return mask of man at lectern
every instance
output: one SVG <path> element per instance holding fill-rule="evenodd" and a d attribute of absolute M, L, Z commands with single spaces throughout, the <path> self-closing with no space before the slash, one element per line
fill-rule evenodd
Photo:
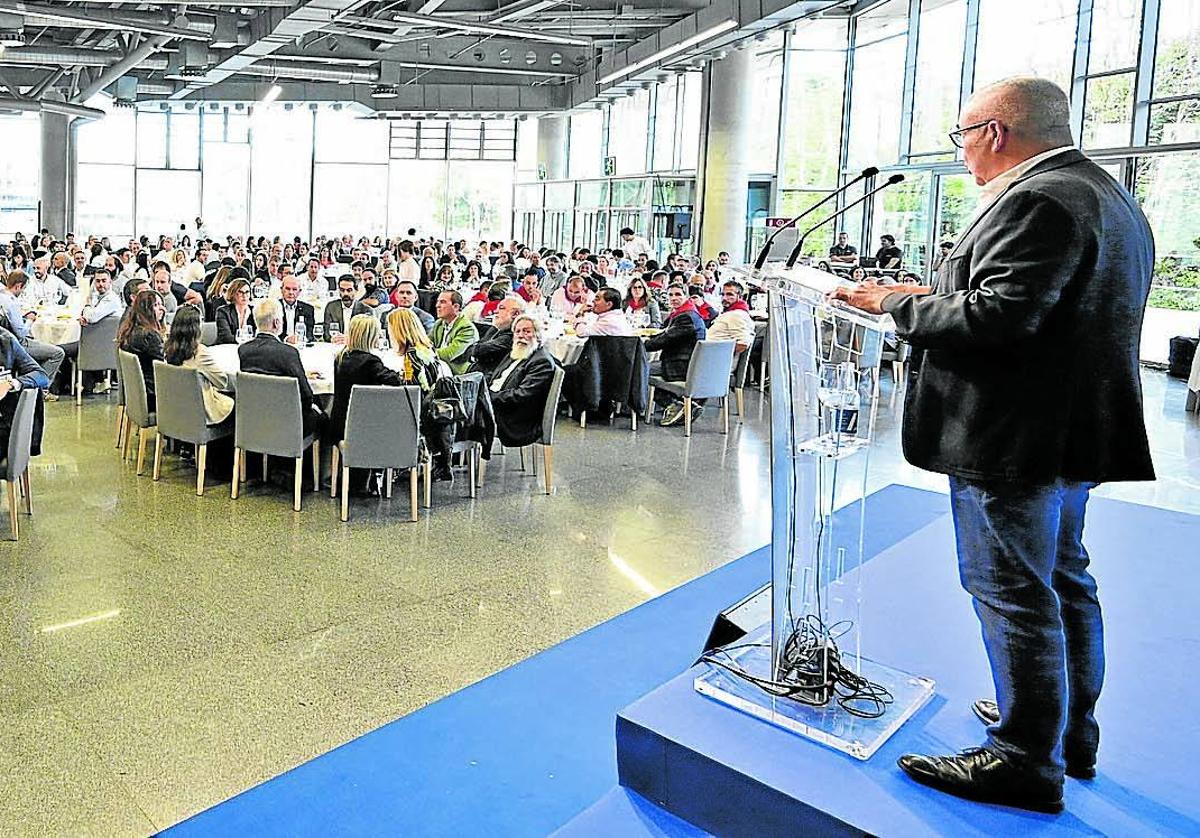
<path fill-rule="evenodd" d="M 863 311 L 891 313 L 899 335 L 917 349 L 905 405 L 903 448 L 909 463 L 948 475 L 962 583 L 974 601 L 995 682 L 996 701 L 979 700 L 972 709 L 988 725 L 986 743 L 952 756 L 904 755 L 899 764 L 914 780 L 961 797 L 1053 812 L 1062 810 L 1063 774 L 1087 780 L 1094 776 L 1100 734 L 1094 713 L 1104 674 L 1103 628 L 1096 588 L 1082 536 L 1089 491 L 1101 482 L 1154 479 L 1143 416 L 1138 363 L 1141 325 L 1151 280 L 1154 246 L 1148 222 L 1125 188 L 1073 147 L 1067 96 L 1056 85 L 1040 78 L 1006 79 L 974 94 L 950 138 L 964 150 L 965 163 L 983 189 L 978 207 L 929 287 L 863 284 L 835 295 Z"/>

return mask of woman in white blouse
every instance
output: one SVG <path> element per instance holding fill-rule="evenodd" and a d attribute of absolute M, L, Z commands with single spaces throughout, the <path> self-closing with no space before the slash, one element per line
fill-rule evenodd
<path fill-rule="evenodd" d="M 207 425 L 217 425 L 229 418 L 234 409 L 234 399 L 226 393 L 232 392 L 232 383 L 229 377 L 217 364 L 206 347 L 200 341 L 201 314 L 194 306 L 183 306 L 177 311 L 164 347 L 164 356 L 167 363 L 197 370 L 199 374 Z"/>

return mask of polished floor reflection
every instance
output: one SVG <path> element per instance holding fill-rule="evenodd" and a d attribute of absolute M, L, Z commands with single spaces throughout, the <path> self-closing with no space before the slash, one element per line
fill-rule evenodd
<path fill-rule="evenodd" d="M 515 453 L 493 459 L 481 497 L 469 500 L 461 484 L 435 486 L 434 509 L 417 524 L 407 523 L 407 499 L 356 502 L 345 525 L 327 495 L 306 494 L 302 513 L 291 512 L 289 488 L 255 484 L 235 503 L 215 480 L 204 498 L 194 496 L 194 470 L 169 457 L 159 484 L 121 464 L 112 444 L 113 405 L 99 397 L 78 410 L 68 402 L 47 405 L 47 451 L 33 466 L 35 517 L 22 519 L 21 542 L 0 547 L 0 667 L 0 768 L 7 780 L 0 792 L 0 833 L 138 835 L 155 831 L 761 546 L 769 539 L 767 403 L 751 390 L 745 422 L 721 436 L 711 409 L 687 441 L 679 429 L 579 426 L 562 420 L 555 452 L 556 494 L 546 498 L 532 474 L 520 471 Z M 1188 512 L 1200 511 L 1200 422 L 1183 412 L 1183 384 L 1147 371 L 1146 406 L 1159 481 L 1100 488 L 1102 494 Z M 944 490 L 944 479 L 904 465 L 897 436 L 898 401 L 886 383 L 869 487 L 896 482 Z"/>

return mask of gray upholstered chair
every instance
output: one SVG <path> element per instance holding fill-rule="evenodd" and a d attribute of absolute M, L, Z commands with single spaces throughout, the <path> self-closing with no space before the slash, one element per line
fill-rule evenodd
<path fill-rule="evenodd" d="M 349 482 L 351 468 L 386 469 L 385 490 L 387 498 L 391 498 L 393 469 L 408 469 L 410 473 L 410 496 L 412 521 L 418 521 L 418 473 L 421 467 L 419 418 L 421 409 L 421 390 L 416 385 L 403 387 L 355 385 L 352 389 L 347 411 L 344 439 L 334 446 L 332 456 L 332 492 L 336 492 L 339 468 L 341 484 L 341 521 L 347 521 L 349 510 Z M 430 462 L 425 460 L 426 486 L 429 486 Z M 426 507 L 430 500 L 427 490 Z"/>
<path fill-rule="evenodd" d="M 0 464 L 0 480 L 6 481 L 12 539 L 17 540 L 19 536 L 18 511 L 18 484 L 24 496 L 26 513 L 32 515 L 32 500 L 28 469 L 36 403 L 42 392 L 38 388 L 23 389 L 18 395 L 18 400 L 9 434 L 7 451 L 4 459 Z"/>
<path fill-rule="evenodd" d="M 537 453 L 536 446 L 541 445 L 544 461 L 544 479 L 546 494 L 551 494 L 553 487 L 553 448 L 558 409 L 565 373 L 563 367 L 556 367 L 543 412 L 542 426 L 540 439 L 531 446 L 532 473 L 537 476 Z M 479 460 L 479 486 L 483 485 L 485 461 Z M 525 469 L 525 448 L 520 448 L 521 471 Z"/>
<path fill-rule="evenodd" d="M 123 350 L 118 350 L 119 372 L 123 384 L 126 401 L 126 410 L 125 453 L 128 454 L 131 426 L 136 426 L 138 430 L 138 450 L 136 474 L 140 476 L 144 471 L 145 451 L 149 438 L 149 431 L 155 429 L 157 424 L 157 414 L 148 410 L 148 399 L 142 367 L 137 356 Z"/>
<path fill-rule="evenodd" d="M 125 437 L 126 427 L 126 403 L 124 383 L 124 378 L 119 369 L 119 358 L 118 365 L 117 386 L 118 390 L 117 417 L 116 421 L 117 427 L 116 448 L 121 449 Z"/>
<path fill-rule="evenodd" d="M 762 351 L 761 353 L 758 383 L 760 391 L 765 391 L 768 385 L 768 379 L 770 360 L 770 348 L 771 342 L 768 325 L 764 323 L 756 324 L 756 340 L 759 334 L 763 335 Z"/>
<path fill-rule="evenodd" d="M 311 447 L 314 490 L 319 486 L 320 444 L 316 435 L 304 435 L 299 383 L 292 377 L 239 372 L 237 378 L 234 440 L 235 444 L 231 498 L 236 500 L 245 469 L 246 452 L 261 453 L 264 457 L 264 480 L 266 475 L 268 455 L 294 459 L 294 511 L 301 511 L 301 501 L 304 451 Z"/>
<path fill-rule="evenodd" d="M 731 385 L 735 395 L 739 419 L 739 423 L 744 423 L 744 391 L 750 365 L 750 359 L 751 347 L 736 355 L 732 378 Z"/>
<path fill-rule="evenodd" d="M 653 412 L 656 389 L 661 389 L 684 399 L 685 436 L 691 436 L 692 399 L 720 398 L 723 427 L 722 433 L 728 433 L 728 396 L 735 340 L 712 341 L 704 340 L 696 344 L 689 362 L 687 376 L 684 381 L 668 381 L 657 376 L 651 376 L 646 418 L 648 422 Z"/>
<path fill-rule="evenodd" d="M 82 326 L 78 346 L 78 352 L 75 364 L 74 381 L 77 405 L 82 405 L 83 372 L 116 370 L 117 366 L 116 345 L 116 334 L 121 317 L 113 313 L 95 323 Z"/>
<path fill-rule="evenodd" d="M 197 467 L 196 495 L 203 496 L 207 450 L 208 442 L 232 436 L 235 422 L 232 417 L 217 425 L 208 425 L 204 405 L 200 373 L 191 368 L 170 365 L 162 361 L 155 361 L 153 365 L 155 378 L 158 422 L 155 438 L 155 449 L 152 476 L 154 481 L 159 480 L 164 437 L 193 444 L 196 448 L 195 460 Z"/>
<path fill-rule="evenodd" d="M 211 346 L 217 344 L 218 334 L 216 322 L 202 322 L 200 325 L 200 343 L 205 346 Z"/>

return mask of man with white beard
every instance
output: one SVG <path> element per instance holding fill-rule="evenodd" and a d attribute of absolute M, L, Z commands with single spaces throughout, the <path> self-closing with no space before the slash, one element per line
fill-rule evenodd
<path fill-rule="evenodd" d="M 506 447 L 523 447 L 537 442 L 541 435 L 542 417 L 557 364 L 540 343 L 540 327 L 535 319 L 527 315 L 521 315 L 514 320 L 512 327 L 513 345 L 508 357 L 497 367 L 490 380 L 491 399 L 499 438 Z"/>

